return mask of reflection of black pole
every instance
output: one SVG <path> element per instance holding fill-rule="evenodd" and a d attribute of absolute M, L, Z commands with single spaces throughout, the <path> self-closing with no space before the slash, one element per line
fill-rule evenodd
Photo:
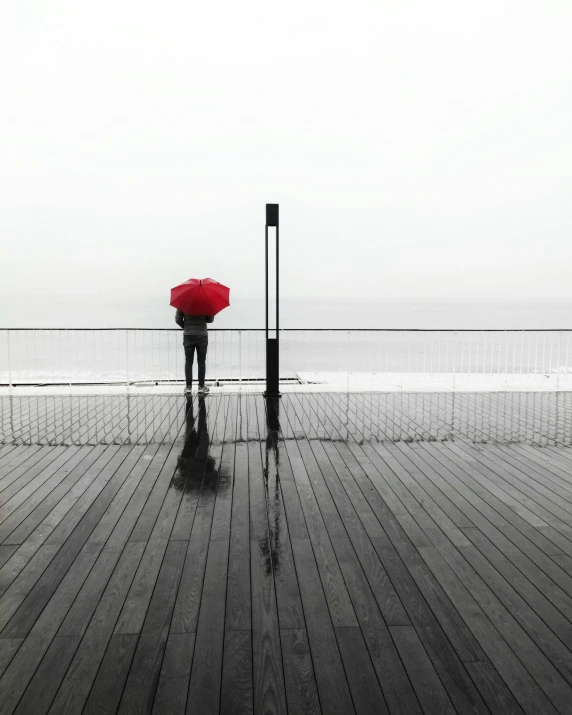
<path fill-rule="evenodd" d="M 279 386 L 279 204 L 266 204 L 265 249 L 265 262 L 266 316 L 266 386 L 265 397 L 280 397 Z M 275 227 L 276 233 L 276 257 L 275 261 L 276 277 L 276 293 L 275 338 L 269 338 L 269 266 L 268 233 L 268 227 Z"/>

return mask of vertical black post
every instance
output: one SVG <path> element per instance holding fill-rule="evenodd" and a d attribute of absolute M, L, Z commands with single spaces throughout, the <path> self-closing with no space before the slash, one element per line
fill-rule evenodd
<path fill-rule="evenodd" d="M 265 397 L 280 397 L 279 386 L 279 204 L 266 204 L 265 248 L 266 300 L 266 386 Z M 275 338 L 269 338 L 269 266 L 268 233 L 268 227 L 275 227 L 276 233 L 276 263 L 275 267 L 276 291 Z"/>

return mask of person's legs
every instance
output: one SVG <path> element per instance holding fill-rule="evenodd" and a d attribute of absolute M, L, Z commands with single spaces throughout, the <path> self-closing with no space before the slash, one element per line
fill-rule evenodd
<path fill-rule="evenodd" d="M 184 336 L 185 364 L 185 369 L 186 387 L 191 389 L 192 385 L 192 371 L 194 358 L 195 346 L 193 343 L 191 336 Z"/>
<path fill-rule="evenodd" d="M 204 386 L 206 374 L 206 358 L 208 346 L 208 339 L 206 339 L 196 346 L 197 351 L 198 373 L 199 388 L 205 387 Z"/>

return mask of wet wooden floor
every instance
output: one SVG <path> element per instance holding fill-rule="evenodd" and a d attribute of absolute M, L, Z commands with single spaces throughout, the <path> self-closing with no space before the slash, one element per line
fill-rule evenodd
<path fill-rule="evenodd" d="M 149 713 L 333 713 L 436 713 L 572 713 L 572 393 L 431 394 L 290 394 L 268 405 L 261 395 L 211 395 L 207 398 L 129 396 L 1 398 L 0 466 L 0 714 Z"/>

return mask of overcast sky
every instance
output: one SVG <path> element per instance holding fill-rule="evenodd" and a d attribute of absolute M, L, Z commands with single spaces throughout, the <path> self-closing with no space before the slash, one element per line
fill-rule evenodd
<path fill-rule="evenodd" d="M 572 85 L 571 0 L 388 1 L 188 2 L 22 0 L 3 4 L 0 13 L 0 60 L 2 107 L 0 114 L 0 276 L 3 301 L 22 290 L 45 293 L 142 291 L 158 295 L 191 276 L 210 276 L 230 286 L 235 297 L 263 296 L 264 203 L 280 203 L 283 295 L 307 298 L 346 296 L 399 300 L 571 299 Z"/>

